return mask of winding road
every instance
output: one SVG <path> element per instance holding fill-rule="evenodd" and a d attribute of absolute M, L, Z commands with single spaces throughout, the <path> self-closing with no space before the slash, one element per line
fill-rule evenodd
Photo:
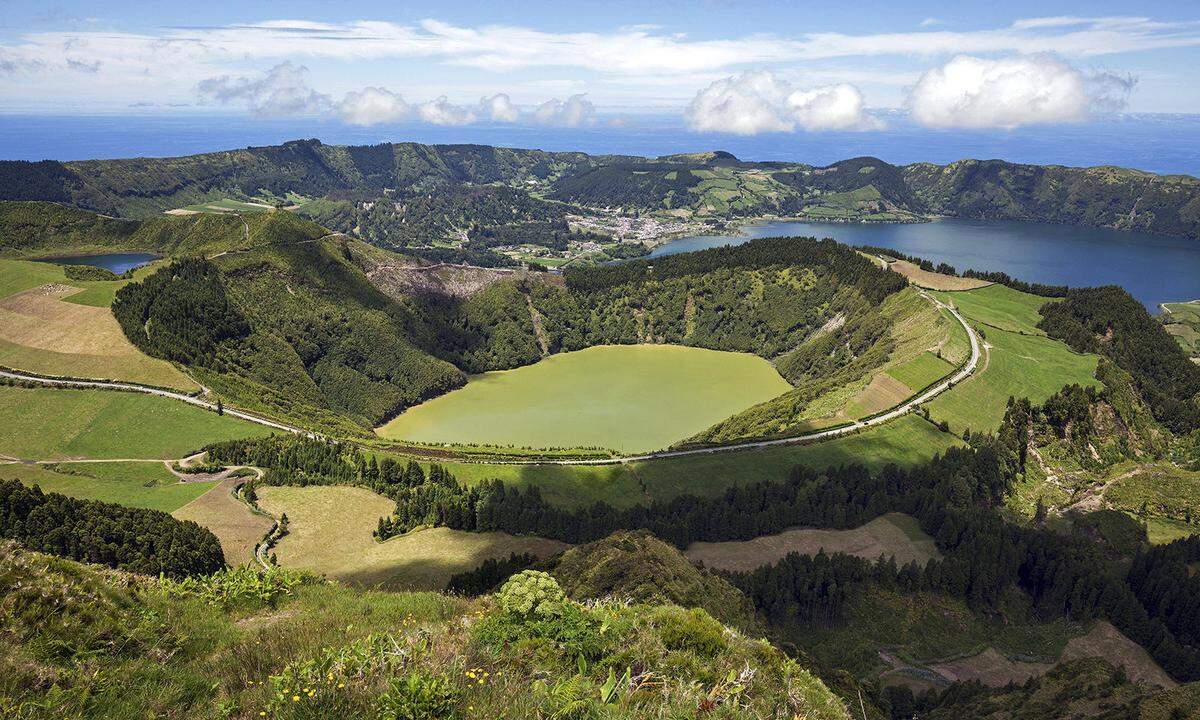
<path fill-rule="evenodd" d="M 613 465 L 656 459 L 712 454 L 803 443 L 831 438 L 856 432 L 888 422 L 902 416 L 969 377 L 976 371 L 981 355 L 981 345 L 976 333 L 954 307 L 944 304 L 921 289 L 920 294 L 939 308 L 947 310 L 961 325 L 969 336 L 971 353 L 968 362 L 954 374 L 892 409 L 877 415 L 842 426 L 779 439 L 735 443 L 710 447 L 660 451 L 636 455 L 591 459 L 491 460 L 485 464 L 508 465 Z M 7 370 L 0 370 L 0 377 L 60 387 L 92 388 L 139 392 L 177 400 L 212 411 L 217 411 L 217 405 L 196 397 L 168 390 L 133 384 L 98 380 L 82 380 L 44 377 Z M 225 414 L 275 429 L 311 437 L 318 437 L 314 432 L 265 418 L 229 407 L 223 407 Z"/>

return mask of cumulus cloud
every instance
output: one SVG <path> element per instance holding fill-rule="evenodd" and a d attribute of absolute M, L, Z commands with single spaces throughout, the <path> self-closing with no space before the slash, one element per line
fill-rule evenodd
<path fill-rule="evenodd" d="M 685 111 L 685 121 L 694 130 L 750 135 L 766 132 L 790 132 L 798 127 L 809 131 L 878 129 L 883 126 L 879 120 L 865 111 L 861 93 L 855 86 L 845 83 L 809 89 L 793 89 L 791 84 L 766 71 L 744 73 L 714 82 L 699 92 Z"/>
<path fill-rule="evenodd" d="M 436 99 L 417 106 L 417 113 L 421 120 L 436 125 L 465 125 L 476 121 L 478 115 L 470 108 L 450 103 L 446 96 L 441 96 Z"/>
<path fill-rule="evenodd" d="M 520 116 L 520 112 L 507 94 L 501 93 L 488 97 L 481 98 L 479 103 L 481 116 L 487 119 L 498 122 L 516 122 Z"/>
<path fill-rule="evenodd" d="M 587 100 L 584 94 L 571 95 L 565 102 L 555 98 L 540 104 L 533 112 L 532 120 L 539 124 L 566 127 L 577 127 L 590 121 L 595 109 L 593 104 Z"/>
<path fill-rule="evenodd" d="M 331 105 L 329 96 L 317 92 L 308 85 L 308 68 L 288 61 L 275 66 L 260 78 L 233 78 L 227 75 L 203 80 L 197 86 L 198 93 L 203 100 L 220 104 L 244 104 L 254 115 L 263 116 L 314 114 L 326 111 Z"/>
<path fill-rule="evenodd" d="M 1064 61 L 1048 55 L 1034 55 L 994 59 L 960 56 L 924 73 L 909 93 L 906 103 L 914 120 L 926 126 L 938 128 L 1013 128 L 1025 125 L 1084 121 L 1092 111 L 1114 111 L 1123 107 L 1136 80 L 1107 73 L 1087 75 Z"/>
<path fill-rule="evenodd" d="M 367 87 L 360 91 L 353 91 L 346 94 L 338 106 L 338 113 L 342 120 L 350 124 L 363 125 L 373 125 L 383 123 L 395 122 L 406 119 L 412 115 L 412 108 L 400 95 L 382 87 Z"/>

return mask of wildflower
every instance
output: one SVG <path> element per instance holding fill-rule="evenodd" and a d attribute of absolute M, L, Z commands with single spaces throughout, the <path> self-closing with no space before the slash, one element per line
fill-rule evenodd
<path fill-rule="evenodd" d="M 293 702 L 299 702 L 300 698 L 298 695 L 293 695 L 292 698 Z"/>

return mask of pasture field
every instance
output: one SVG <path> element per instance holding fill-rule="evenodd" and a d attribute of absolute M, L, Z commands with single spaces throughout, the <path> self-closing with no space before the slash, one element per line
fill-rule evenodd
<path fill-rule="evenodd" d="M 930 559 L 941 558 L 932 538 L 923 532 L 913 517 L 899 513 L 887 513 L 857 528 L 846 530 L 830 530 L 810 528 L 793 528 L 776 534 L 761 536 L 745 541 L 693 542 L 684 553 L 688 559 L 714 569 L 734 571 L 746 571 L 777 562 L 792 552 L 813 556 L 823 549 L 827 553 L 845 553 L 873 561 L 883 557 L 892 557 L 901 566 L 915 561 L 923 567 Z"/>
<path fill-rule="evenodd" d="M 886 374 L 902 383 L 914 394 L 927 387 L 954 371 L 954 365 L 931 352 L 926 351 L 906 363 L 888 369 Z"/>
<path fill-rule="evenodd" d="M 623 452 L 654 451 L 693 435 L 738 412 L 792 389 L 769 362 L 753 355 L 665 345 L 596 346 L 581 351 L 552 355 L 533 365 L 512 370 L 486 373 L 472 378 L 465 387 L 413 407 L 376 431 L 382 437 L 428 443 L 451 443 L 530 447 L 605 447 Z"/>
<path fill-rule="evenodd" d="M 913 284 L 926 289 L 949 291 L 959 291 L 970 290 L 990 285 L 990 282 L 972 278 L 964 278 L 925 270 L 910 262 L 902 260 L 897 260 L 888 264 L 890 269 L 908 278 Z"/>
<path fill-rule="evenodd" d="M 210 442 L 267 434 L 266 428 L 228 416 L 223 416 L 171 399 L 130 392 L 12 387 L 0 385 L 0 416 L 6 420 L 0 424 L 0 455 L 33 460 L 108 459 L 176 459 Z"/>
<path fill-rule="evenodd" d="M 1123 473 L 1104 490 L 1103 500 L 1109 505 L 1147 523 L 1155 542 L 1169 541 L 1186 535 L 1200 532 L 1200 472 L 1190 471 L 1165 462 L 1143 467 L 1132 474 Z"/>
<path fill-rule="evenodd" d="M 231 213 L 244 212 L 255 213 L 268 212 L 274 210 L 271 206 L 261 203 L 239 201 L 229 198 L 199 203 L 182 207 L 171 213 L 174 214 L 211 213 Z"/>
<path fill-rule="evenodd" d="M 227 478 L 197 498 L 172 512 L 172 516 L 180 520 L 190 520 L 210 530 L 219 540 L 226 562 L 233 567 L 253 562 L 253 548 L 273 526 L 269 518 L 251 511 L 249 507 L 234 497 L 232 493 L 238 483 L 244 481 L 237 478 Z"/>
<path fill-rule="evenodd" d="M 0 260 L 0 366 L 39 374 L 127 381 L 191 392 L 200 388 L 193 380 L 169 363 L 143 354 L 129 342 L 108 307 L 117 289 L 127 281 L 96 282 L 68 280 L 60 266 L 37 262 Z"/>
<path fill-rule="evenodd" d="M 1200 300 L 1183 303 L 1162 303 L 1163 312 L 1162 320 L 1167 331 L 1174 336 L 1184 350 L 1195 359 L 1200 357 Z"/>
<path fill-rule="evenodd" d="M 78 462 L 49 465 L 0 464 L 0 477 L 19 479 L 27 485 L 39 485 L 42 490 L 79 498 L 172 512 L 198 498 L 215 486 L 217 482 L 182 482 L 160 462 Z"/>
<path fill-rule="evenodd" d="M 1099 360 L 1098 356 L 1077 354 L 1056 340 L 987 327 L 983 329 L 986 357 L 976 374 L 930 401 L 926 406 L 935 421 L 946 421 L 954 433 L 961 434 L 964 429 L 995 431 L 1002 421 L 1009 397 L 1027 397 L 1034 403 L 1040 403 L 1067 384 L 1076 383 L 1083 386 L 1099 386 L 1094 376 Z"/>
<path fill-rule="evenodd" d="M 1015 290 L 999 283 L 964 292 L 931 292 L 941 301 L 957 308 L 963 316 L 978 323 L 1013 332 L 1045 336 L 1044 332 L 1035 326 L 1042 319 L 1039 310 L 1043 305 L 1055 300 Z"/>
<path fill-rule="evenodd" d="M 603 501 L 622 508 L 657 500 L 666 501 L 683 494 L 717 496 L 729 487 L 761 481 L 784 481 L 797 464 L 820 468 L 857 463 L 876 470 L 890 463 L 902 466 L 916 465 L 961 442 L 957 438 L 938 429 L 920 417 L 911 414 L 863 432 L 815 443 L 666 458 L 609 465 L 498 465 L 446 462 L 441 464 L 467 485 L 494 478 L 519 487 L 536 486 L 547 501 L 564 508 L 577 508 Z"/>
<path fill-rule="evenodd" d="M 379 518 L 391 514 L 395 506 L 393 501 L 363 488 L 339 486 L 301 487 L 267 487 L 258 488 L 259 506 L 277 517 L 286 512 L 289 520 L 289 532 L 273 549 L 281 565 L 313 571 L 341 581 L 371 587 L 441 590 L 453 574 L 475 568 L 486 559 L 508 557 L 510 553 L 530 553 L 543 557 L 557 553 L 567 547 L 566 543 L 534 537 L 516 537 L 501 533 L 473 533 L 441 528 L 422 529 L 379 543 L 371 536 Z"/>

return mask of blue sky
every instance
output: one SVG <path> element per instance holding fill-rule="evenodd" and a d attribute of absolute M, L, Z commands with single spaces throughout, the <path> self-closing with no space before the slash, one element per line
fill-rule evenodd
<path fill-rule="evenodd" d="M 524 2 L 223 2 L 66 2 L 37 7 L 34 3 L 0 0 L 0 107 L 5 113 L 233 113 L 254 117 L 325 116 L 361 126 L 404 121 L 456 126 L 488 122 L 573 126 L 635 123 L 643 115 L 678 118 L 694 130 L 750 135 L 767 132 L 868 132 L 889 126 L 898 112 L 924 127 L 980 129 L 1083 122 L 1116 112 L 1200 113 L 1200 3 L 1192 2 L 853 2 Z"/>

